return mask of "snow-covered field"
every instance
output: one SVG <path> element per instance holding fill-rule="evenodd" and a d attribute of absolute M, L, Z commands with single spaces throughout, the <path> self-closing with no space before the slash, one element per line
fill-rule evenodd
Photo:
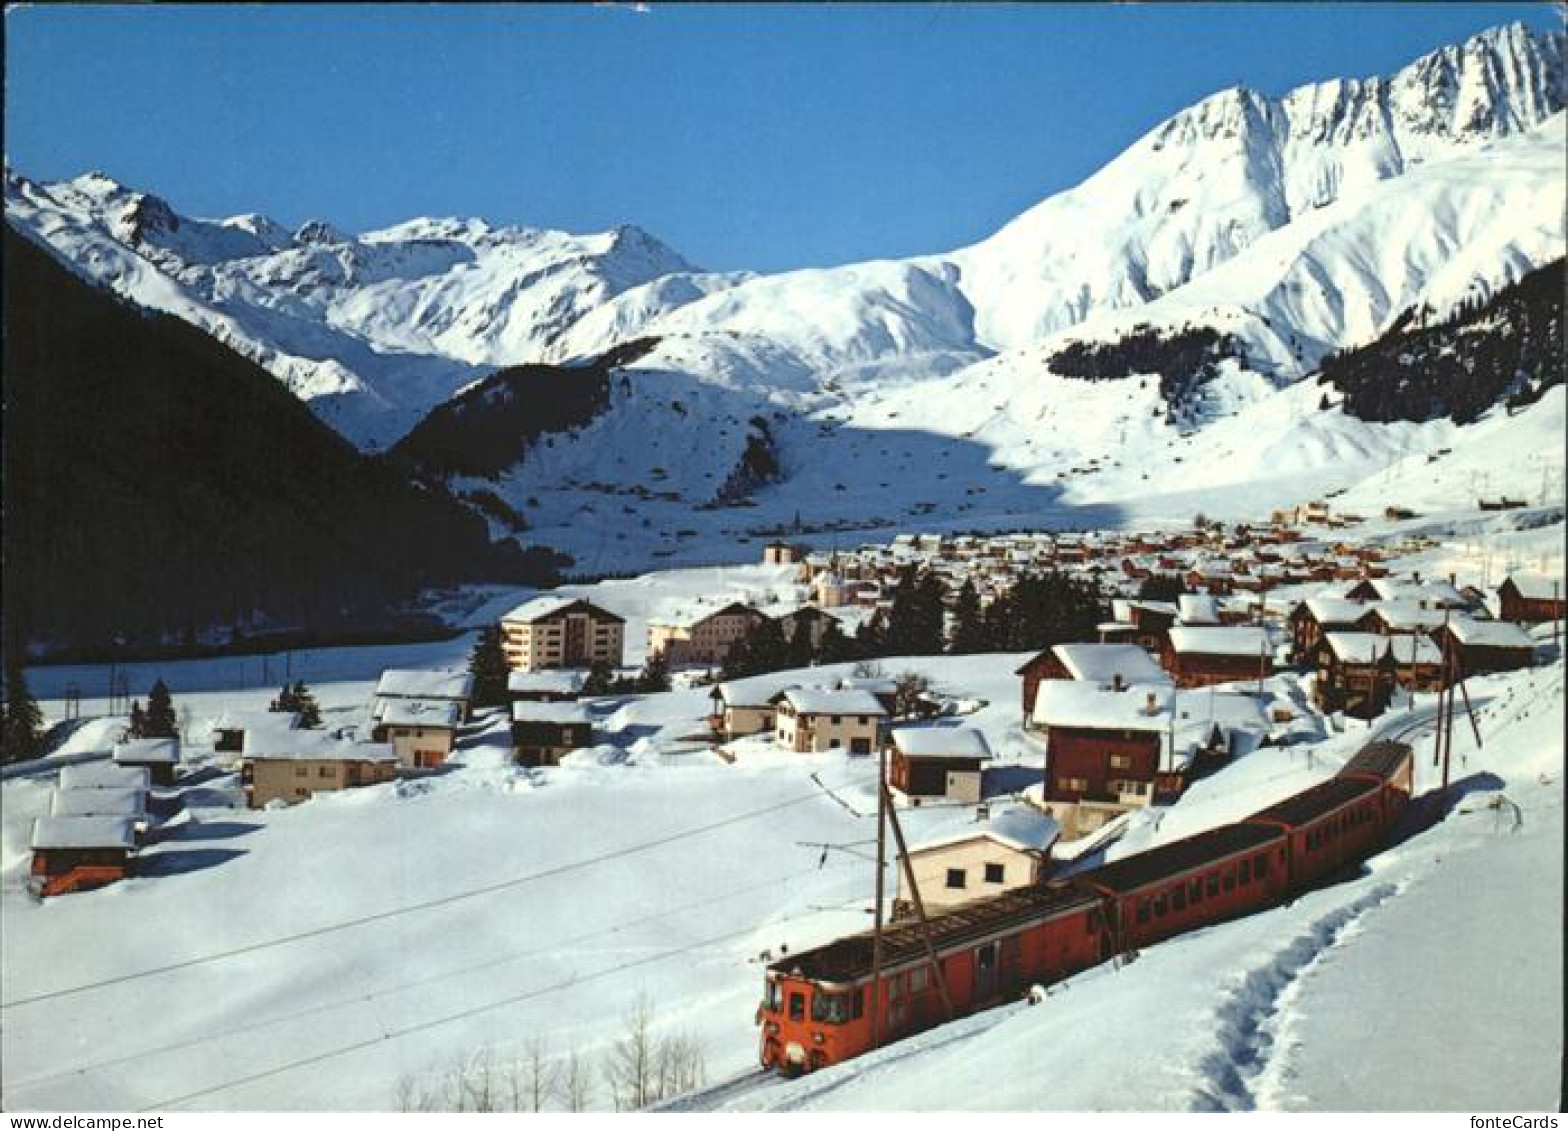
<path fill-rule="evenodd" d="M 199 749 L 134 880 L 40 904 L 24 894 L 30 823 L 46 806 L 56 764 L 107 749 L 121 723 L 89 720 L 48 761 L 0 782 L 0 953 L 4 953 L 0 1083 L 6 1109 L 383 1109 L 397 1106 L 400 1087 L 430 1090 L 458 1063 L 487 1048 L 506 1058 L 540 1039 L 551 1056 L 600 1059 L 642 997 L 660 1033 L 687 1033 L 701 1045 L 710 1081 L 746 1074 L 756 1058 L 753 1014 L 763 953 L 808 946 L 865 925 L 870 902 L 874 763 L 842 755 L 791 756 L 743 742 L 728 763 L 697 741 L 708 696 L 701 689 L 595 703 L 598 745 L 542 772 L 509 765 L 504 723 L 481 718 L 444 774 L 320 798 L 287 811 L 238 810 L 238 782 Z M 747 1109 L 1533 1108 L 1551 1104 L 1559 1054 L 1563 672 L 1561 659 L 1536 670 L 1472 681 L 1485 747 L 1456 730 L 1456 808 L 1442 823 L 1375 858 L 1364 875 L 1270 912 L 1153 948 L 1124 969 L 1097 968 L 1056 989 L 1043 1006 L 996 1009 L 798 1083 L 729 1090 L 712 1102 Z M 1352 729 L 1306 745 L 1262 749 L 1198 784 L 1174 807 L 1136 814 L 1112 857 L 1244 815 L 1333 772 L 1368 734 Z M 1011 794 L 1038 779 L 1039 748 L 1018 729 L 1018 655 L 885 659 L 888 674 L 915 668 L 957 698 L 1000 756 L 989 788 Z M 373 681 L 383 666 L 462 664 L 467 636 L 446 644 L 335 650 L 295 657 L 332 726 L 362 726 Z M 132 690 L 162 674 L 199 733 L 223 709 L 264 706 L 282 677 L 253 658 L 133 667 Z M 652 611 L 700 592 L 788 596 L 786 570 L 750 567 L 664 573 L 583 589 L 628 614 L 634 642 Z M 1427 523 L 1434 545 L 1402 564 L 1435 570 L 1465 559 L 1465 522 Z M 963 807 L 910 810 L 907 831 L 916 842 L 962 829 L 974 816 Z M 1513 533 L 1513 553 L 1533 560 L 1560 546 L 1561 523 Z M 1400 729 L 1431 717 L 1425 698 L 1385 722 Z M 1433 785 L 1429 737 L 1418 738 L 1423 787 Z M 71 673 L 38 669 L 46 697 Z M 829 681 L 849 669 L 828 666 L 801 676 Z M 1138 1034 L 1138 1071 L 1128 1071 L 1126 1047 Z M 1452 1072 L 1411 1072 L 1411 1064 L 1454 1064 Z M 492 594 L 487 616 L 520 596 Z M 593 1105 L 611 1102 L 599 1080 Z"/>

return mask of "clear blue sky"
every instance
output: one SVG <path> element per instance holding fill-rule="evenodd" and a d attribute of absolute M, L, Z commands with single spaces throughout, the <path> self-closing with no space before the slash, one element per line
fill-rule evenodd
<path fill-rule="evenodd" d="M 981 238 L 1045 195 L 1078 182 L 1171 112 L 1238 82 L 1272 94 L 1318 78 L 1388 72 L 1428 49 L 1518 18 L 1537 28 L 1562 26 L 1551 6 L 1437 4 L 1368 6 L 775 6 L 498 8 L 450 6 L 13 8 L 7 12 L 6 160 L 35 179 L 61 179 L 94 169 L 162 195 L 186 214 L 217 216 L 259 210 L 291 225 L 316 216 L 359 231 L 418 215 L 481 215 L 496 221 L 590 231 L 629 221 L 649 229 L 704 267 L 771 269 L 945 250 Z"/>

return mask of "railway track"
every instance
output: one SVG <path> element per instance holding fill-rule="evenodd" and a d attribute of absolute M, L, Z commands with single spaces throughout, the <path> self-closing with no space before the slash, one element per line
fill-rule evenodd
<path fill-rule="evenodd" d="M 715 1111 L 735 1100 L 788 1082 L 770 1070 L 758 1068 L 667 1101 L 651 1109 L 655 1112 L 704 1112 Z"/>

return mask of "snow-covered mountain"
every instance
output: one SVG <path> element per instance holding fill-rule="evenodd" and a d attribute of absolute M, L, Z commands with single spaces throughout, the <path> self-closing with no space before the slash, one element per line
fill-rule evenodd
<path fill-rule="evenodd" d="M 526 363 L 574 364 L 637 338 L 657 341 L 608 386 L 605 408 L 592 421 L 529 445 L 519 465 L 482 484 L 524 512 L 538 539 L 559 538 L 586 568 L 621 568 L 745 538 L 799 512 L 823 530 L 939 514 L 960 525 L 1094 505 L 1096 522 L 1170 492 L 1202 482 L 1263 507 L 1254 472 L 1265 470 L 1279 493 L 1349 486 L 1382 467 L 1412 439 L 1350 420 L 1322 443 L 1283 445 L 1295 458 L 1255 469 L 1247 459 L 1192 477 L 1208 436 L 1234 431 L 1240 419 L 1303 421 L 1311 410 L 1293 387 L 1329 354 L 1372 341 L 1401 319 L 1438 318 L 1564 255 L 1564 37 L 1510 25 L 1427 55 L 1389 77 L 1319 82 L 1273 98 L 1241 88 L 1222 91 L 1158 125 L 1083 184 L 1048 198 L 981 242 L 948 253 L 768 275 L 702 273 L 636 228 L 587 237 L 423 219 L 351 238 L 317 222 L 290 234 L 260 216 L 188 221 L 159 200 L 94 176 L 46 186 L 7 174 L 7 215 L 79 271 L 204 326 L 273 370 L 325 417 L 361 444 L 389 445 L 432 407 L 497 367 Z M 760 442 L 782 469 L 774 485 L 758 485 L 749 516 L 712 511 Z M 1110 372 L 1131 380 L 1083 381 Z"/>
<path fill-rule="evenodd" d="M 167 202 L 94 172 L 67 182 L 39 184 L 7 171 L 5 208 L 10 221 L 51 248 L 67 265 L 141 303 L 191 320 L 274 373 L 330 423 L 361 444 L 379 446 L 394 440 L 459 388 L 503 364 L 535 357 L 564 328 L 627 288 L 691 268 L 678 254 L 635 226 L 587 236 L 523 228 L 496 228 L 479 219 L 420 219 L 351 237 L 324 221 L 312 221 L 291 232 L 264 216 L 249 214 L 216 221 L 182 217 Z"/>

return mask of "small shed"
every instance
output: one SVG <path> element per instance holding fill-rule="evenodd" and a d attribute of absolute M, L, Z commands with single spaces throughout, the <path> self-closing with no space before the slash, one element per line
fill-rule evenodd
<path fill-rule="evenodd" d="M 97 761 L 64 766 L 59 771 L 58 787 L 63 790 L 98 789 L 133 789 L 144 793 L 151 787 L 151 773 L 145 766 L 122 766 L 110 761 Z"/>
<path fill-rule="evenodd" d="M 118 743 L 113 750 L 113 761 L 117 766 L 146 769 L 154 785 L 172 785 L 175 781 L 180 755 L 180 740 L 173 737 L 130 739 Z"/>
<path fill-rule="evenodd" d="M 969 727 L 899 727 L 892 731 L 890 745 L 889 784 L 917 804 L 926 799 L 944 799 L 977 803 L 981 798 L 984 765 L 994 757 L 982 731 Z"/>
<path fill-rule="evenodd" d="M 585 704 L 573 702 L 544 703 L 520 702 L 512 706 L 512 739 L 514 760 L 524 766 L 555 766 L 566 753 L 590 745 L 592 741 L 592 721 Z"/>
<path fill-rule="evenodd" d="M 43 896 L 50 896 L 100 887 L 123 879 L 128 870 L 130 856 L 136 845 L 134 825 L 130 819 L 114 816 L 50 816 L 37 818 L 34 823 L 31 840 L 32 855 L 31 872 Z"/>
<path fill-rule="evenodd" d="M 512 670 L 508 676 L 508 695 L 513 702 L 565 702 L 574 701 L 582 696 L 587 674 L 581 669 L 544 669 L 535 671 Z"/>

